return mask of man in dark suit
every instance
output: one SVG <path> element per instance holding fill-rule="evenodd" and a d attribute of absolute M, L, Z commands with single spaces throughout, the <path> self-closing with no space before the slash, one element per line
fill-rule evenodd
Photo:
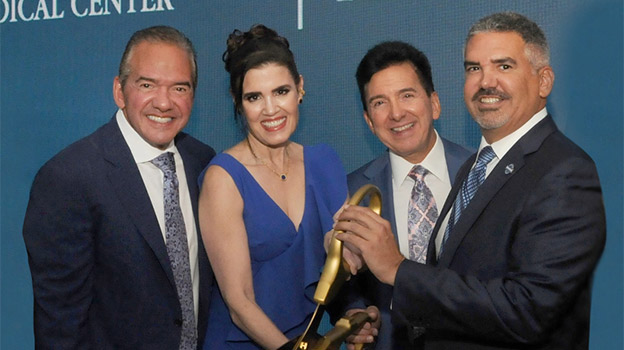
<path fill-rule="evenodd" d="M 37 349 L 195 349 L 202 341 L 213 277 L 197 225 L 198 175 L 215 153 L 212 148 L 181 132 L 190 117 L 197 80 L 197 73 L 194 49 L 189 39 L 174 28 L 158 26 L 136 32 L 127 44 L 113 88 L 114 98 L 119 109 L 110 122 L 57 154 L 40 169 L 33 183 L 23 229 L 33 281 L 35 345 Z M 163 155 L 175 166 L 172 178 L 152 160 Z M 178 208 L 172 215 L 168 208 Z M 165 185 L 163 179 L 173 179 Z"/>
<path fill-rule="evenodd" d="M 439 98 L 434 88 L 430 65 L 425 55 L 414 47 L 404 42 L 393 41 L 380 43 L 368 51 L 359 64 L 356 75 L 364 112 L 364 118 L 370 129 L 389 150 L 347 176 L 350 195 L 366 184 L 374 184 L 381 190 L 383 202 L 381 216 L 390 222 L 394 237 L 405 256 L 424 263 L 427 245 L 436 218 L 427 218 L 432 220 L 419 238 L 425 243 L 419 247 L 410 244 L 411 240 L 408 224 L 410 213 L 409 203 L 412 195 L 422 195 L 423 190 L 409 174 L 415 167 L 426 169 L 423 187 L 433 195 L 433 206 L 437 212 L 436 203 L 443 204 L 459 168 L 473 152 L 440 137 L 434 128 L 433 122 L 439 118 L 441 111 Z M 390 316 L 391 286 L 380 283 L 370 272 L 363 272 L 349 281 L 333 307 L 350 308 L 364 308 L 372 305 L 378 307 L 381 315 L 381 327 L 378 332 L 377 349 L 403 348 L 407 340 L 405 327 L 394 327 Z M 336 312 L 334 316 L 340 316 L 342 312 Z"/>
<path fill-rule="evenodd" d="M 429 349 L 588 349 L 592 274 L 604 247 L 606 226 L 601 190 L 595 165 L 589 156 L 560 132 L 546 110 L 546 100 L 553 86 L 554 74 L 549 64 L 548 46 L 544 34 L 537 25 L 523 16 L 513 13 L 498 13 L 481 19 L 469 31 L 465 49 L 465 103 L 484 134 L 477 156 L 473 157 L 459 170 L 457 179 L 442 210 L 429 246 L 428 265 L 418 264 L 403 258 L 393 240 L 390 224 L 366 208 L 347 207 L 342 213 L 337 228 L 348 232 L 337 237 L 359 248 L 368 267 L 381 281 L 393 287 L 392 304 L 393 322 L 407 325 L 415 342 Z"/>

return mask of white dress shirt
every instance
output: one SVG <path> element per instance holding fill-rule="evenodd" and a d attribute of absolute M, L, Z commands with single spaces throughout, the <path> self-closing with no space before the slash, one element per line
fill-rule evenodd
<path fill-rule="evenodd" d="M 486 179 L 494 168 L 505 155 L 517 142 L 521 138 L 536 125 L 548 115 L 546 108 L 543 108 L 532 117 L 519 128 L 510 134 L 499 140 L 489 145 L 483 136 L 481 140 L 479 148 L 478 155 L 485 146 L 491 146 L 496 156 L 488 164 L 486 170 Z M 452 209 L 447 214 L 439 230 L 435 241 L 437 254 L 439 254 L 440 248 Z M 476 160 L 478 156 L 472 166 L 473 168 L 476 164 Z"/>
<path fill-rule="evenodd" d="M 199 272 L 197 255 L 198 251 L 198 240 L 196 227 L 183 161 L 173 141 L 169 145 L 166 150 L 161 150 L 151 145 L 144 140 L 129 123 L 121 109 L 116 112 L 116 121 L 137 165 L 156 215 L 164 242 L 166 242 L 166 234 L 164 213 L 163 184 L 164 173 L 150 161 L 165 152 L 174 152 L 174 157 L 179 186 L 179 199 L 185 225 L 188 244 L 193 293 L 194 309 L 196 321 L 198 314 L 199 292 Z M 124 179 L 117 179 L 123 182 Z"/>
<path fill-rule="evenodd" d="M 390 151 L 390 161 L 393 179 L 392 183 L 395 214 L 395 220 L 400 251 L 404 256 L 409 257 L 408 231 L 407 227 L 408 213 L 408 206 L 415 181 L 408 175 L 411 169 L 416 165 L 409 162 L 400 156 Z M 451 188 L 451 184 L 446 161 L 443 142 L 435 129 L 436 142 L 431 150 L 419 164 L 429 171 L 424 178 L 426 185 L 430 188 L 435 200 L 438 212 L 439 213 Z"/>

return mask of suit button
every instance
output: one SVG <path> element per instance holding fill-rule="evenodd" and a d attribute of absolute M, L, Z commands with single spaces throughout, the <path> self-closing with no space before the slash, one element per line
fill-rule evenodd
<path fill-rule="evenodd" d="M 410 343 L 414 343 L 416 340 L 418 338 L 425 334 L 426 330 L 424 327 L 416 326 L 410 326 L 407 331 L 408 335 L 408 340 L 409 338 Z"/>
<path fill-rule="evenodd" d="M 181 327 L 183 323 L 182 319 L 176 319 L 175 318 L 174 323 L 176 326 L 180 326 Z"/>

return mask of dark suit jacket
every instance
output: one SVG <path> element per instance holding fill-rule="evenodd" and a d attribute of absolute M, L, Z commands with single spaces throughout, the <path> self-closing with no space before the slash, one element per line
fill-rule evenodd
<path fill-rule="evenodd" d="M 591 158 L 557 129 L 549 115 L 521 138 L 500 161 L 480 187 L 454 227 L 439 259 L 435 260 L 434 245 L 429 243 L 428 266 L 405 261 L 399 266 L 393 293 L 393 315 L 396 322 L 407 323 L 412 327 L 425 329 L 421 339 L 425 349 L 588 349 L 591 278 L 604 246 L 606 233 L 604 208 L 597 171 Z M 441 212 L 441 217 L 447 214 L 474 160 L 474 155 L 462 168 Z M 439 229 L 439 222 L 434 229 L 433 241 Z"/>
<path fill-rule="evenodd" d="M 181 328 L 181 309 L 178 301 L 174 279 L 161 231 L 146 189 L 136 164 L 114 118 L 95 132 L 64 149 L 41 168 L 33 183 L 23 229 L 32 277 L 34 297 L 34 322 L 36 349 L 178 349 Z M 197 221 L 198 176 L 214 154 L 214 149 L 181 132 L 175 139 L 176 146 L 182 156 L 195 217 Z M 213 280 L 212 272 L 200 236 L 198 254 L 200 274 L 200 306 L 198 328 L 201 342 L 204 331 Z"/>
<path fill-rule="evenodd" d="M 331 310 L 334 322 L 343 315 L 346 310 L 353 307 L 364 307 L 370 305 L 375 305 L 380 309 L 382 322 L 377 342 L 376 349 L 403 349 L 408 345 L 404 327 L 394 327 L 390 315 L 390 303 L 392 295 L 392 287 L 379 282 L 369 271 L 359 273 L 354 277 L 343 287 L 341 295 L 337 299 Z M 392 224 L 392 230 L 396 237 L 396 228 L 393 195 L 391 166 L 388 152 L 384 152 L 382 155 L 349 174 L 348 179 L 349 191 L 351 195 L 364 185 L 369 183 L 378 186 L 382 195 L 382 211 L 381 216 Z M 449 175 L 452 184 L 459 168 L 473 152 L 463 147 L 442 138 Z"/>

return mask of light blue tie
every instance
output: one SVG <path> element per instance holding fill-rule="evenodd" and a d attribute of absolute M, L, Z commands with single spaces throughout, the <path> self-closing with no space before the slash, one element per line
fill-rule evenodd
<path fill-rule="evenodd" d="M 489 163 L 496 155 L 491 146 L 486 146 L 480 152 L 475 166 L 469 173 L 467 178 L 464 182 L 455 200 L 444 235 L 439 254 L 441 255 L 444 245 L 448 239 L 453 226 L 458 222 L 460 215 L 474 196 L 478 188 L 485 180 L 486 168 Z"/>
<path fill-rule="evenodd" d="M 423 166 L 415 165 L 408 175 L 415 181 L 408 207 L 408 231 L 409 259 L 421 263 L 425 263 L 427 255 L 427 248 L 432 231 L 438 217 L 438 212 L 435 200 L 430 189 L 425 183 L 424 178 L 428 172 Z"/>
<path fill-rule="evenodd" d="M 197 331 L 194 310 L 193 293 L 191 277 L 187 236 L 184 221 L 179 202 L 179 187 L 173 152 L 166 152 L 150 161 L 164 173 L 163 189 L 167 252 L 171 263 L 178 296 L 182 312 L 182 326 L 179 350 L 195 350 L 197 346 Z"/>

